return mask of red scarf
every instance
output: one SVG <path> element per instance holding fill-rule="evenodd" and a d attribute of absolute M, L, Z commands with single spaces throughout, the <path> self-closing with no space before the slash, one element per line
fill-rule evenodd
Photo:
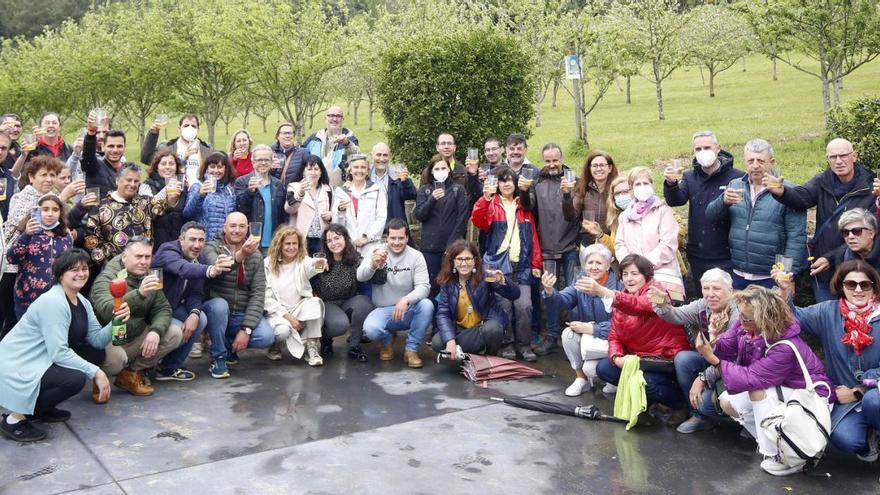
<path fill-rule="evenodd" d="M 843 297 L 839 299 L 839 309 L 841 314 L 844 319 L 844 334 L 841 340 L 844 344 L 851 346 L 857 356 L 861 355 L 863 348 L 869 346 L 874 342 L 874 338 L 869 335 L 872 328 L 866 319 L 876 310 L 878 303 L 874 301 L 862 308 L 855 308 L 850 306 Z"/>

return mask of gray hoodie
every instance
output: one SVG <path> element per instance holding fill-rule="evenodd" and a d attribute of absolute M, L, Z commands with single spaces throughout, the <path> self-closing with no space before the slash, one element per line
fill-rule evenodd
<path fill-rule="evenodd" d="M 393 306 L 405 296 L 408 300 L 410 305 L 428 296 L 430 287 L 429 276 L 425 260 L 421 252 L 411 247 L 407 246 L 401 254 L 396 255 L 390 251 L 386 265 L 387 280 L 384 284 L 372 286 L 372 301 L 376 307 L 382 307 Z M 359 282 L 366 282 L 371 280 L 376 271 L 372 267 L 372 249 L 363 259 L 357 270 L 357 278 Z"/>

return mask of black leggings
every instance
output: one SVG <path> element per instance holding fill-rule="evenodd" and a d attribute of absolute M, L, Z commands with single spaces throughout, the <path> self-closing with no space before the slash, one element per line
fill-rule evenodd
<path fill-rule="evenodd" d="M 52 364 L 46 371 L 42 377 L 41 381 L 40 392 L 37 398 L 35 407 L 34 414 L 38 416 L 51 410 L 64 401 L 80 392 L 86 383 L 87 377 L 82 371 L 61 367 L 56 364 Z"/>
<path fill-rule="evenodd" d="M 14 310 L 14 287 L 17 273 L 4 273 L 0 279 L 0 341 L 14 326 L 18 320 Z"/>

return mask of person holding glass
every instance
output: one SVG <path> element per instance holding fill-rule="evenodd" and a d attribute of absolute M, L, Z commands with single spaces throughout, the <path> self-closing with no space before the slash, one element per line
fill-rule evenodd
<path fill-rule="evenodd" d="M 308 254 L 313 255 L 321 250 L 321 237 L 334 217 L 330 207 L 333 203 L 333 192 L 329 182 L 329 176 L 321 159 L 314 155 L 308 155 L 304 161 L 304 165 L 295 170 L 291 181 L 286 189 L 285 211 L 289 214 L 289 225 L 293 226 L 305 237 Z"/>
<path fill-rule="evenodd" d="M 258 233 L 260 238 L 260 247 L 264 252 L 269 248 L 275 227 L 282 222 L 283 210 L 281 181 L 270 174 L 273 157 L 273 152 L 269 146 L 260 144 L 255 147 L 253 153 L 253 172 L 238 177 L 235 182 L 235 187 L 237 210 L 245 214 L 252 225 L 258 222 L 263 229 Z"/>
<path fill-rule="evenodd" d="M 571 320 L 563 331 L 561 340 L 563 349 L 576 375 L 575 379 L 564 392 L 566 396 L 574 397 L 580 395 L 587 389 L 593 387 L 599 362 L 607 357 L 608 346 L 607 341 L 610 328 L 611 313 L 599 297 L 584 292 L 585 285 L 579 281 L 581 277 L 588 277 L 610 290 L 621 290 L 623 287 L 615 273 L 610 270 L 612 255 L 608 249 L 600 244 L 591 244 L 583 252 L 585 270 L 580 277 L 575 277 L 570 285 L 561 290 L 555 290 L 557 276 L 553 273 L 545 272 L 541 278 L 544 300 L 555 303 L 557 308 L 565 308 L 571 311 Z M 616 392 L 616 386 L 607 383 L 602 391 L 609 394 Z"/>
<path fill-rule="evenodd" d="M 854 208 L 841 214 L 838 220 L 838 228 L 844 240 L 844 244 L 832 250 L 826 255 L 815 260 L 812 264 L 810 274 L 814 275 L 828 270 L 832 272 L 845 261 L 856 259 L 864 260 L 873 267 L 880 267 L 880 243 L 877 236 L 878 224 L 876 215 L 863 208 Z"/>
<path fill-rule="evenodd" d="M 80 293 L 89 278 L 89 254 L 82 250 L 75 248 L 61 254 L 52 264 L 52 272 L 56 283 L 53 287 L 36 299 L 13 330 L 0 344 L 0 406 L 10 411 L 0 419 L 0 433 L 15 441 L 30 442 L 42 440 L 47 435 L 30 422 L 35 419 L 45 423 L 67 421 L 71 414 L 57 406 L 82 390 L 88 379 L 93 380 L 93 398 L 98 402 L 107 402 L 111 393 L 109 378 L 99 367 L 105 360 L 105 347 L 110 343 L 112 334 L 110 323 L 102 327 L 98 321 L 88 299 Z M 123 303 L 113 314 L 124 322 L 128 322 L 130 311 L 127 303 Z"/>
<path fill-rule="evenodd" d="M 72 247 L 73 241 L 66 224 L 64 203 L 55 194 L 48 194 L 41 197 L 31 215 L 22 219 L 20 227 L 22 232 L 9 247 L 6 256 L 9 263 L 20 266 L 15 282 L 14 293 L 15 316 L 20 319 L 32 302 L 50 288 L 53 282 L 52 267 L 58 256 Z"/>
<path fill-rule="evenodd" d="M 487 180 L 482 197 L 475 202 L 472 218 L 474 225 L 487 234 L 483 257 L 483 262 L 501 270 L 506 275 L 510 275 L 520 290 L 520 295 L 512 304 L 506 300 L 502 301 L 508 314 L 513 310 L 514 320 L 512 341 L 503 343 L 502 357 L 514 359 L 518 355 L 527 361 L 536 361 L 537 357 L 530 347 L 531 335 L 531 287 L 541 274 L 542 262 L 541 249 L 532 213 L 520 206 L 520 198 L 516 196 L 516 174 L 506 166 L 497 171 L 497 185 L 493 185 Z"/>
<path fill-rule="evenodd" d="M 566 221 L 575 221 L 588 220 L 599 225 L 605 235 L 610 234 L 610 229 L 607 223 L 610 186 L 618 176 L 618 171 L 613 159 L 607 152 L 596 150 L 590 153 L 584 163 L 582 176 L 577 181 L 573 190 L 567 184 L 563 186 L 562 210 Z M 585 246 L 595 243 L 599 234 L 582 228 L 580 243 Z M 592 212 L 593 217 L 588 219 L 584 216 L 584 212 Z"/>
<path fill-rule="evenodd" d="M 288 350 L 294 358 L 302 358 L 305 352 L 309 366 L 321 366 L 323 361 L 318 349 L 324 317 L 324 302 L 314 295 L 309 279 L 328 268 L 326 258 L 311 258 L 306 255 L 304 239 L 296 229 L 290 226 L 283 226 L 278 230 L 273 238 L 264 263 L 266 278 L 265 310 L 269 323 L 275 331 L 275 343 L 268 349 L 267 357 L 272 360 L 280 360 L 282 356 L 279 346 L 281 342 L 285 343 Z"/>
<path fill-rule="evenodd" d="M 252 151 L 253 141 L 248 131 L 244 129 L 239 129 L 233 133 L 229 143 L 227 155 L 231 158 L 231 164 L 236 173 L 236 177 L 240 178 L 249 174 L 254 171 L 254 164 L 252 160 Z"/>
<path fill-rule="evenodd" d="M 336 222 L 344 225 L 348 231 L 356 248 L 362 256 L 367 256 L 371 250 L 371 244 L 381 241 L 387 218 L 387 198 L 380 186 L 369 181 L 369 167 L 366 154 L 354 154 L 349 157 L 349 175 L 350 181 L 334 190 L 332 210 L 336 216 Z"/>
<path fill-rule="evenodd" d="M 199 175 L 203 180 L 190 185 L 183 213 L 184 220 L 193 220 L 197 221 L 206 227 L 207 239 L 212 240 L 222 229 L 228 215 L 236 209 L 236 198 L 233 188 L 235 177 L 234 172 L 227 156 L 221 152 L 214 152 L 209 154 L 200 167 Z"/>
<path fill-rule="evenodd" d="M 505 328 L 509 322 L 500 300 L 513 300 L 519 297 L 520 289 L 510 276 L 499 270 L 484 267 L 477 246 L 460 238 L 447 249 L 437 282 L 441 287 L 435 319 L 436 330 L 432 339 L 432 347 L 435 352 L 447 351 L 452 360 L 461 359 L 457 352 L 457 346 L 465 353 L 484 353 L 491 356 L 497 355 L 502 345 Z"/>
<path fill-rule="evenodd" d="M 152 196 L 167 195 L 169 192 L 173 194 L 180 194 L 180 198 L 174 207 L 167 207 L 164 215 L 157 217 L 152 226 L 152 235 L 155 249 L 167 242 L 176 240 L 183 223 L 183 212 L 187 199 L 187 191 L 185 187 L 185 178 L 182 161 L 169 149 L 163 148 L 155 153 L 147 172 L 147 179 L 140 185 L 139 195 Z"/>
<path fill-rule="evenodd" d="M 421 236 L 420 249 L 426 261 L 431 282 L 430 300 L 439 293 L 439 286 L 436 278 L 439 273 L 446 248 L 456 240 L 465 236 L 470 208 L 467 192 L 464 187 L 452 180 L 449 164 L 438 154 L 433 157 L 423 172 L 417 193 L 414 217 L 421 222 Z"/>
<path fill-rule="evenodd" d="M 297 145 L 294 125 L 289 122 L 283 122 L 277 127 L 275 135 L 276 142 L 271 145 L 274 154 L 274 158 L 277 162 L 273 161 L 273 175 L 280 180 L 286 191 L 292 178 L 303 165 L 309 154 L 307 150 Z"/>

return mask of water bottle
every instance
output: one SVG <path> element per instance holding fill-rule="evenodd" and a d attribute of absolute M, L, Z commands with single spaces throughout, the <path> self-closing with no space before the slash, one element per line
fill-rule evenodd
<path fill-rule="evenodd" d="M 186 174 L 187 180 L 190 185 L 195 183 L 199 181 L 199 170 L 200 166 L 199 159 L 198 155 L 191 155 L 186 161 Z"/>

